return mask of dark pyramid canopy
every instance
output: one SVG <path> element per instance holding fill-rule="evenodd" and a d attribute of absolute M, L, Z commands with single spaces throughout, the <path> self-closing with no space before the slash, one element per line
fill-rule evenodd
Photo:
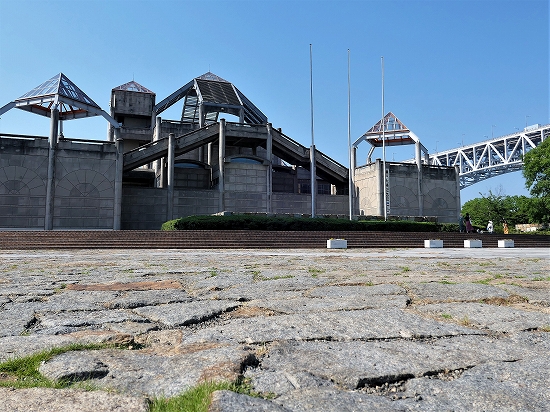
<path fill-rule="evenodd" d="M 202 124 L 207 123 L 216 122 L 220 113 L 227 113 L 240 117 L 245 123 L 254 124 L 267 124 L 267 117 L 248 99 L 233 84 L 210 72 L 207 72 L 191 81 L 169 96 L 155 106 L 154 111 L 156 116 L 180 100 L 184 98 L 184 103 L 181 120 L 187 122 Z M 201 106 L 203 118 L 201 121 Z"/>

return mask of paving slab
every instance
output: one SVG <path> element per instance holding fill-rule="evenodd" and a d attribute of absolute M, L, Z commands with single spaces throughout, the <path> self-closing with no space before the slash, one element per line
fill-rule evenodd
<path fill-rule="evenodd" d="M 485 299 L 501 298 L 505 299 L 510 296 L 506 291 L 499 287 L 477 283 L 458 283 L 454 284 L 447 281 L 444 283 L 433 282 L 427 283 L 418 283 L 411 285 L 410 289 L 415 299 L 427 302 L 451 302 L 455 301 L 464 302 L 473 302 Z"/>
<path fill-rule="evenodd" d="M 476 330 L 423 318 L 417 315 L 405 312 L 398 309 L 374 309 L 363 310 L 297 314 L 272 316 L 260 316 L 252 318 L 234 319 L 219 325 L 207 326 L 197 331 L 184 332 L 182 343 L 218 342 L 255 344 L 274 341 L 323 339 L 328 340 L 380 339 L 444 336 L 483 333 Z"/>
<path fill-rule="evenodd" d="M 225 391 L 215 391 L 212 395 L 212 400 L 209 408 L 209 412 L 290 412 L 290 410 L 270 401 L 259 398 L 253 397 L 224 390 Z"/>
<path fill-rule="evenodd" d="M 99 391 L 87 391 L 68 389 L 60 390 L 44 388 L 17 389 L 0 387 L 0 399 L 2 399 L 0 406 L 0 411 L 11 412 L 58 412 L 62 411 L 81 412 L 146 412 L 149 410 L 147 402 L 144 398 Z"/>
<path fill-rule="evenodd" d="M 397 308 L 405 308 L 410 303 L 410 299 L 407 295 L 401 296 L 387 296 L 375 295 L 368 298 L 355 298 L 351 297 L 341 298 L 322 298 L 300 297 L 281 299 L 251 300 L 249 305 L 271 310 L 286 314 L 313 312 L 329 312 L 349 310 L 358 310 L 388 308 L 394 307 Z"/>
<path fill-rule="evenodd" d="M 232 310 L 239 306 L 238 302 L 226 300 L 203 300 L 186 303 L 178 303 L 155 306 L 145 306 L 132 310 L 137 314 L 153 322 L 157 322 L 166 328 L 172 328 L 199 323 L 212 318 L 224 312 Z"/>
<path fill-rule="evenodd" d="M 404 409 L 387 398 L 379 396 L 374 396 L 359 392 L 338 390 L 329 388 L 308 388 L 291 392 L 273 400 L 275 402 L 287 409 L 294 412 L 332 411 L 351 412 L 363 411 L 376 412 L 392 412 L 403 411 Z"/>
<path fill-rule="evenodd" d="M 550 400 L 550 376 L 547 358 L 543 357 L 536 357 L 510 362 L 490 362 L 468 369 L 457 379 L 450 381 L 426 378 L 412 379 L 405 384 L 406 389 L 402 396 L 409 398 L 404 401 L 397 401 L 396 404 L 401 405 L 408 411 L 438 412 L 443 411 L 471 411 L 475 412 L 490 411 L 544 412 L 549 410 Z"/>
<path fill-rule="evenodd" d="M 443 303 L 439 304 L 432 304 L 417 306 L 416 310 L 421 313 L 429 314 L 435 317 L 442 317 L 455 320 L 460 323 L 481 329 L 485 329 L 497 332 L 513 332 L 537 329 L 543 329 L 550 326 L 550 313 L 543 313 L 518 309 L 505 306 L 477 303 Z"/>
<path fill-rule="evenodd" d="M 100 388 L 138 396 L 158 397 L 162 396 L 169 397 L 174 396 L 205 380 L 214 381 L 218 380 L 235 381 L 242 369 L 250 360 L 251 352 L 240 346 L 225 346 L 205 345 L 201 347 L 183 347 L 168 353 L 161 353 L 144 350 L 118 350 L 114 349 L 87 351 L 67 352 L 57 356 L 40 366 L 40 372 L 50 379 L 67 379 L 75 381 L 88 376 L 91 384 Z"/>
<path fill-rule="evenodd" d="M 27 356 L 54 348 L 65 347 L 74 344 L 131 344 L 133 340 L 133 336 L 131 335 L 106 331 L 88 331 L 90 330 L 62 335 L 43 335 L 21 336 L 9 336 L 0 338 L 0 363 L 15 358 Z"/>
<path fill-rule="evenodd" d="M 506 340 L 499 340 L 485 336 L 460 336 L 446 339 L 438 339 L 434 341 L 394 341 L 364 342 L 359 341 L 347 342 L 290 342 L 272 345 L 261 362 L 262 369 L 255 374 L 251 373 L 253 385 L 257 376 L 261 377 L 264 371 L 284 371 L 287 378 L 297 373 L 305 373 L 336 384 L 351 390 L 378 385 L 388 382 L 396 382 L 434 374 L 440 371 L 462 369 L 490 361 L 513 362 L 524 358 L 525 347 L 519 348 Z M 260 383 L 260 387 L 265 391 L 265 386 Z M 544 356 L 544 351 L 539 353 Z"/>
<path fill-rule="evenodd" d="M 550 282 L 545 282 L 549 284 L 543 286 L 537 287 L 524 287 L 513 285 L 508 284 L 500 286 L 503 289 L 510 293 L 524 298 L 530 303 L 539 305 L 547 307 L 550 307 Z"/>

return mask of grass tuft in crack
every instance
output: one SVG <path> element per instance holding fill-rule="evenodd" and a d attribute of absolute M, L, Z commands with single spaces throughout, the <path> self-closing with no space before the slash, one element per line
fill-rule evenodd
<path fill-rule="evenodd" d="M 46 362 L 56 356 L 66 352 L 85 350 L 94 350 L 117 347 L 118 348 L 127 348 L 122 346 L 117 346 L 110 344 L 72 344 L 64 347 L 54 348 L 27 356 L 13 359 L 0 363 L 0 387 L 29 388 L 33 387 L 64 388 L 72 386 L 72 382 L 52 381 L 41 375 L 38 369 L 42 362 Z"/>
<path fill-rule="evenodd" d="M 271 398 L 270 394 L 263 396 L 257 392 L 253 391 L 249 380 L 240 378 L 236 383 L 223 381 L 219 382 L 214 382 L 210 381 L 201 383 L 196 386 L 191 388 L 179 395 L 171 398 L 159 398 L 153 399 L 150 403 L 150 412 L 178 412 L 182 411 L 191 412 L 207 412 L 210 406 L 212 393 L 219 390 L 227 390 L 254 397 Z"/>

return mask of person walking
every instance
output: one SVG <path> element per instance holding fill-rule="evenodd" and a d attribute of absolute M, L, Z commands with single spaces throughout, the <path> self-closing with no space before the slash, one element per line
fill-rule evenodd
<path fill-rule="evenodd" d="M 466 230 L 467 233 L 472 233 L 473 231 L 473 225 L 472 227 L 470 216 L 467 212 L 464 218 Z"/>
<path fill-rule="evenodd" d="M 490 219 L 487 226 L 487 230 L 489 233 L 493 233 L 493 223 Z"/>
<path fill-rule="evenodd" d="M 507 222 L 504 219 L 503 226 L 503 232 L 504 234 L 508 234 L 509 232 L 509 230 Z"/>

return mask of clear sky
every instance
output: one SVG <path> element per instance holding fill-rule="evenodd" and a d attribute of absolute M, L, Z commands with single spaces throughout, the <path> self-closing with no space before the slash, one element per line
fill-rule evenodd
<path fill-rule="evenodd" d="M 314 132 L 316 148 L 343 164 L 348 165 L 348 48 L 351 62 L 351 137 L 353 142 L 381 118 L 381 55 L 385 66 L 385 107 L 409 127 L 432 153 L 508 134 L 529 124 L 550 124 L 549 97 L 549 2 L 545 0 L 332 1 L 328 0 L 258 1 L 79 0 L 0 0 L 0 106 L 12 101 L 61 71 L 108 113 L 111 89 L 133 79 L 156 93 L 157 103 L 192 79 L 209 71 L 233 83 L 267 116 L 272 125 L 306 146 L 311 144 L 310 76 L 310 43 L 313 49 Z M 14 109 L 0 117 L 0 132 L 48 135 L 49 119 Z M 479 183 L 461 191 L 462 203 L 490 190 L 507 195 L 527 194 L 520 171 Z M 65 137 L 106 139 L 107 124 L 103 117 L 64 122 Z M 387 149 L 387 160 L 403 160 L 413 157 L 414 146 Z M 182 102 L 162 114 L 164 118 L 180 119 Z M 367 142 L 359 146 L 358 165 L 366 163 Z M 380 148 L 373 157 L 383 157 Z"/>

